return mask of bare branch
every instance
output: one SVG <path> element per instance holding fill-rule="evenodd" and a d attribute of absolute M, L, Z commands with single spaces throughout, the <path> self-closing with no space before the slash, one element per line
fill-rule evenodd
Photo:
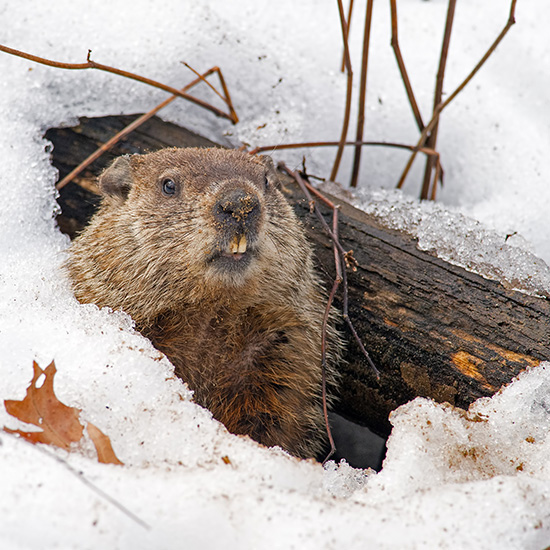
<path fill-rule="evenodd" d="M 216 66 L 210 69 L 203 76 L 186 62 L 181 62 L 201 80 L 219 97 L 225 102 L 229 109 L 232 120 L 235 124 L 239 121 L 238 117 L 234 109 L 228 88 L 227 87 L 222 73 L 220 68 Z M 224 94 L 222 95 L 216 89 L 205 77 L 212 73 L 217 72 Z"/>
<path fill-rule="evenodd" d="M 370 39 L 370 31 L 372 18 L 373 0 L 367 0 L 363 41 L 362 61 L 360 81 L 360 90 L 356 136 L 356 141 L 361 142 L 363 138 L 363 134 L 365 118 L 366 91 L 368 67 L 368 59 Z M 356 188 L 358 180 L 362 147 L 356 144 L 350 186 Z"/>
<path fill-rule="evenodd" d="M 74 476 L 87 487 L 102 499 L 109 503 L 120 511 L 133 521 L 145 529 L 150 530 L 150 526 L 127 508 L 115 498 L 107 493 L 96 485 L 90 480 L 84 476 L 82 472 L 75 469 L 65 460 L 50 450 L 47 445 L 40 444 L 36 445 L 31 443 L 26 440 L 8 432 L 3 432 L 12 437 L 17 441 L 31 446 L 31 448 L 58 462 L 63 466 Z"/>
<path fill-rule="evenodd" d="M 56 188 L 61 189 L 81 173 L 85 169 L 107 151 L 111 149 L 114 145 L 124 138 L 177 98 L 179 96 L 173 95 L 137 119 L 120 131 L 88 157 L 61 180 L 57 183 Z M 201 82 L 206 82 L 210 85 L 206 80 L 206 77 L 215 72 L 219 75 L 222 86 L 226 90 L 221 71 L 218 67 L 213 67 L 184 87 L 181 91 L 186 91 Z M 225 99 L 220 95 L 228 105 L 230 110 L 234 112 L 229 96 Z M 196 73 L 192 68 L 191 70 Z"/>
<path fill-rule="evenodd" d="M 235 123 L 236 122 L 231 115 L 226 113 L 206 102 L 200 99 L 194 97 L 180 90 L 145 77 L 130 72 L 94 62 L 90 59 L 91 51 L 88 51 L 87 62 L 78 64 L 57 62 L 43 58 L 1 45 L 0 46 L 0 51 L 38 63 L 57 68 L 73 70 L 95 69 L 111 73 L 144 83 L 171 93 L 172 94 L 181 97 L 210 111 L 220 117 L 228 119 Z"/>
<path fill-rule="evenodd" d="M 344 57 L 347 74 L 347 80 L 346 99 L 343 126 L 336 156 L 331 173 L 331 180 L 335 181 L 336 179 L 343 152 L 348 130 L 351 110 L 352 87 L 353 81 L 353 75 L 349 50 L 348 37 L 348 25 L 345 18 L 342 2 L 342 0 L 337 0 L 344 45 Z"/>
<path fill-rule="evenodd" d="M 453 23 L 456 4 L 456 0 L 449 0 L 444 34 L 438 70 L 434 95 L 434 114 L 436 108 L 442 102 L 443 85 Z M 432 174 L 435 164 L 433 156 L 426 159 L 426 164 L 423 183 L 420 198 L 424 200 L 429 198 L 430 185 L 432 180 Z M 430 149 L 435 149 L 437 141 L 438 127 L 438 119 L 434 125 L 428 136 L 426 144 Z M 437 186 L 437 180 L 434 180 L 433 185 L 434 189 L 433 196 L 435 196 L 435 190 Z"/>
<path fill-rule="evenodd" d="M 403 185 L 417 154 L 425 144 L 428 135 L 438 120 L 441 113 L 456 97 L 467 85 L 482 67 L 498 46 L 515 22 L 515 9 L 517 0 L 512 0 L 511 3 L 509 19 L 501 32 L 475 67 L 464 80 L 450 95 L 446 100 L 442 102 L 434 109 L 434 113 L 431 120 L 422 132 L 417 144 L 411 156 L 408 161 L 396 187 L 400 189 Z"/>
<path fill-rule="evenodd" d="M 341 142 L 331 141 L 325 142 L 307 142 L 261 146 L 255 148 L 248 152 L 251 154 L 257 154 L 262 152 L 289 149 L 323 147 L 339 146 Z M 343 144 L 346 146 L 377 146 L 404 149 L 412 151 L 417 151 L 432 155 L 437 155 L 437 152 L 426 147 L 419 147 L 399 143 L 380 141 L 347 141 Z"/>
<path fill-rule="evenodd" d="M 420 112 L 408 75 L 401 52 L 398 39 L 398 25 L 396 0 L 390 0 L 392 31 L 391 45 L 393 49 L 403 82 L 405 86 L 408 98 L 419 130 L 423 131 L 424 125 Z"/>
<path fill-rule="evenodd" d="M 340 253 L 340 261 L 348 259 L 353 256 L 351 251 L 345 251 L 340 242 L 337 234 L 330 228 L 312 197 L 313 195 L 334 211 L 337 210 L 337 206 L 307 182 L 297 173 L 292 171 L 283 164 L 278 165 L 296 181 L 310 202 L 313 206 L 314 211 L 322 226 L 325 231 L 330 237 L 333 243 Z M 353 326 L 348 314 L 348 302 L 346 266 L 344 262 L 340 268 L 336 265 L 336 273 L 341 275 L 344 288 L 343 303 L 343 308 L 345 315 L 344 319 L 352 331 L 352 333 L 373 372 L 378 380 L 380 379 L 380 374 L 370 357 Z"/>
<path fill-rule="evenodd" d="M 349 33 L 350 29 L 353 10 L 354 4 L 354 0 L 350 0 L 347 17 L 346 20 L 346 31 L 345 40 L 348 41 Z M 342 74 L 344 72 L 346 67 L 345 58 L 345 49 L 342 58 L 341 70 Z"/>

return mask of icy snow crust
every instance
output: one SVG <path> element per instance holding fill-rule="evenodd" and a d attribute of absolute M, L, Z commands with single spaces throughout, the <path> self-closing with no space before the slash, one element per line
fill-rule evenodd
<path fill-rule="evenodd" d="M 506 287 L 536 295 L 550 297 L 550 269 L 546 262 L 532 252 L 530 243 L 523 237 L 515 232 L 508 234 L 490 229 L 480 222 L 464 215 L 452 207 L 445 207 L 433 202 L 421 202 L 396 190 L 389 190 L 358 189 L 351 202 L 364 211 L 374 215 L 387 227 L 405 232 L 416 238 L 418 248 L 435 253 L 440 258 L 490 279 L 498 280 Z"/>
<path fill-rule="evenodd" d="M 187 387 L 174 377 L 172 366 L 134 328 L 126 315 L 77 304 L 60 269 L 68 243 L 54 223 L 56 174 L 49 162 L 48 144 L 41 137 L 48 127 L 75 124 L 77 117 L 146 111 L 166 96 L 143 85 L 94 71 L 72 72 L 55 70 L 1 54 L 0 59 L 1 180 L 0 221 L 0 399 L 22 399 L 32 374 L 32 361 L 57 363 L 56 393 L 63 402 L 82 409 L 82 416 L 108 434 L 124 467 L 96 464 L 91 449 L 72 454 L 30 445 L 7 434 L 0 435 L 0 547 L 10 549 L 77 548 L 81 549 L 278 548 L 543 548 L 550 538 L 550 468 L 550 364 L 531 369 L 492 399 L 481 399 L 466 414 L 419 398 L 396 410 L 384 470 L 378 474 L 331 463 L 326 466 L 294 459 L 277 449 L 265 449 L 246 438 L 233 436 L 194 403 Z M 82 62 L 89 47 L 95 60 L 182 86 L 190 77 L 178 61 L 185 60 L 201 71 L 217 63 L 224 71 L 242 121 L 236 128 L 181 101 L 162 115 L 212 138 L 261 143 L 334 138 L 338 136 L 345 79 L 337 72 L 341 50 L 333 2 L 170 2 L 158 4 L 135 2 L 0 2 L 0 42 L 57 60 Z M 544 74 L 532 68 L 549 61 L 545 40 L 549 10 L 542 0 L 518 4 L 518 26 L 442 127 L 441 139 L 447 177 L 444 201 L 490 225 L 502 235 L 520 232 L 540 258 L 548 259 L 548 149 L 550 112 Z M 415 133 L 406 107 L 397 107 L 402 94 L 388 48 L 387 14 L 376 6 L 373 46 L 381 45 L 369 79 L 368 137 L 413 141 Z M 416 86 L 434 72 L 433 35 L 439 38 L 445 2 L 399 1 L 401 41 Z M 474 236 L 461 257 L 475 256 L 476 243 L 491 236 L 477 222 L 461 220 L 459 240 L 446 239 L 457 221 L 442 207 L 433 207 L 428 218 L 387 194 L 372 197 L 366 208 L 396 210 L 418 234 L 420 245 L 430 250 L 434 241 L 448 241 L 449 257 L 468 232 Z M 477 2 L 463 1 L 457 11 L 456 32 L 465 47 L 452 51 L 449 74 L 464 74 L 496 34 L 506 16 L 501 1 L 491 0 L 480 10 Z M 363 180 L 389 187 L 395 180 L 393 151 L 379 150 L 366 154 Z M 512 249 L 486 263 L 499 274 L 508 272 L 528 254 L 515 236 Z M 531 290 L 545 292 L 547 266 L 531 257 L 520 278 L 533 280 Z M 317 151 L 309 154 L 309 169 L 325 175 L 333 155 Z M 21 426 L 0 407 L 0 425 Z M 429 106 L 432 76 L 419 101 Z M 362 5 L 358 3 L 354 28 L 360 28 Z M 522 143 L 514 136 L 520 131 L 531 138 Z M 298 163 L 303 151 L 285 156 Z M 398 223 L 389 212 L 386 223 Z"/>

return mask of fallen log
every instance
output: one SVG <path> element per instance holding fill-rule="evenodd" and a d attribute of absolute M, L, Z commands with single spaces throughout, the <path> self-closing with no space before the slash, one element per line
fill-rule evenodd
<path fill-rule="evenodd" d="M 350 317 L 381 374 L 379 382 L 373 375 L 354 340 L 350 336 L 345 364 L 341 368 L 343 381 L 341 395 L 335 411 L 381 435 L 389 434 L 388 413 L 418 395 L 464 408 L 479 397 L 490 396 L 525 368 L 550 359 L 550 301 L 506 289 L 500 284 L 450 264 L 418 249 L 412 237 L 383 227 L 370 216 L 341 200 L 332 198 L 340 207 L 340 241 L 346 250 L 352 250 L 358 266 L 348 277 Z M 149 152 L 167 146 L 212 146 L 216 144 L 175 125 L 153 118 L 95 162 L 73 182 L 61 190 L 59 200 L 62 212 L 58 219 L 61 230 L 72 236 L 85 225 L 98 203 L 94 178 L 112 158 L 121 154 Z M 138 115 L 82 119 L 76 128 L 49 129 L 45 137 L 54 143 L 52 161 L 63 177 L 99 146 Z M 301 192 L 290 180 L 285 180 L 284 192 L 303 222 L 309 237 L 314 245 L 319 272 L 327 287 L 331 286 L 334 275 L 332 246 Z M 319 205 L 324 214 L 330 217 L 330 211 Z"/>

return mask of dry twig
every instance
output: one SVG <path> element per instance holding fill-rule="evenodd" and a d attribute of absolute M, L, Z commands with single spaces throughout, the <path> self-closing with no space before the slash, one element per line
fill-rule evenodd
<path fill-rule="evenodd" d="M 340 142 L 332 141 L 330 142 L 308 142 L 260 146 L 256 147 L 248 152 L 251 154 L 256 154 L 268 151 L 272 153 L 277 150 L 304 148 L 341 146 Z M 362 141 L 358 142 L 354 141 L 346 141 L 343 146 L 374 146 L 395 148 L 421 152 L 439 159 L 439 153 L 436 151 L 425 147 L 421 147 L 418 149 L 414 146 L 399 143 L 376 141 Z M 244 146 L 241 150 L 245 150 Z"/>
<path fill-rule="evenodd" d="M 349 33 L 350 29 L 353 10 L 354 4 L 354 0 L 350 0 L 347 17 L 346 20 L 347 25 L 346 28 L 345 41 L 348 42 Z M 345 71 L 346 66 L 345 57 L 345 48 L 342 56 L 341 71 L 343 74 Z"/>
<path fill-rule="evenodd" d="M 449 96 L 446 100 L 439 103 L 434 109 L 433 115 L 429 123 L 423 130 L 411 156 L 408 161 L 397 185 L 397 189 L 402 187 L 419 150 L 425 145 L 428 136 L 435 126 L 442 112 L 468 84 L 477 73 L 492 54 L 515 22 L 515 9 L 517 0 L 511 0 L 509 16 L 508 20 L 503 29 L 488 49 L 484 55 L 464 80 Z"/>
<path fill-rule="evenodd" d="M 56 188 L 61 189 L 104 153 L 111 149 L 117 143 L 139 127 L 161 110 L 175 100 L 179 96 L 173 95 L 131 123 L 120 131 L 88 157 L 61 180 L 57 183 Z M 236 120 L 238 120 L 232 104 L 230 96 L 221 71 L 218 67 L 211 68 L 202 75 L 199 74 L 187 64 L 184 64 L 193 72 L 199 76 L 181 90 L 185 92 L 201 82 L 206 82 L 227 105 Z M 225 97 L 218 93 L 206 79 L 212 73 L 218 74 Z"/>
<path fill-rule="evenodd" d="M 419 130 L 422 132 L 425 126 L 416 100 L 400 48 L 398 34 L 398 24 L 396 0 L 390 0 L 391 19 L 392 29 L 391 45 L 394 52 L 402 80 L 404 84 L 409 102 L 416 122 Z M 435 159 L 435 164 L 437 173 L 434 182 L 440 180 L 443 185 L 444 172 L 441 166 L 439 155 L 432 155 L 432 159 Z M 431 199 L 435 200 L 436 185 L 433 186 Z M 435 146 L 430 149 L 435 150 Z"/>
<path fill-rule="evenodd" d="M 109 66 L 97 63 L 91 59 L 91 50 L 88 50 L 87 61 L 84 63 L 66 63 L 54 61 L 23 52 L 0 44 L 0 51 L 41 64 L 57 68 L 73 70 L 95 69 L 115 74 L 147 84 L 188 100 L 212 112 L 220 117 L 228 119 L 235 123 L 237 122 L 232 113 L 226 113 L 212 105 L 202 100 L 170 86 L 136 74 Z"/>
<path fill-rule="evenodd" d="M 118 500 L 109 494 L 84 475 L 84 472 L 71 466 L 67 461 L 56 454 L 45 445 L 35 445 L 23 438 L 8 432 L 4 433 L 11 437 L 16 441 L 30 446 L 33 451 L 37 451 L 61 464 L 65 468 L 83 484 L 102 499 L 116 508 L 133 521 L 145 529 L 150 530 L 151 526 L 131 511 Z M 2 443 L 0 439 L 0 445 Z"/>
<path fill-rule="evenodd" d="M 443 85 L 453 23 L 456 4 L 456 0 L 449 0 L 444 34 L 434 94 L 434 111 L 441 102 L 443 93 Z M 432 180 L 432 174 L 435 164 L 433 157 L 427 157 L 424 178 L 420 198 L 424 200 L 430 198 L 430 187 Z M 437 141 L 438 127 L 438 119 L 437 119 L 426 141 L 426 145 L 430 148 L 435 149 Z M 433 180 L 433 188 L 431 195 L 435 197 L 435 189 L 437 185 L 437 180 Z"/>
<path fill-rule="evenodd" d="M 190 70 L 212 90 L 221 100 L 225 102 L 228 107 L 230 112 L 231 120 L 236 124 L 239 120 L 237 114 L 234 109 L 231 99 L 230 94 L 221 70 L 220 68 L 216 66 L 210 69 L 203 75 L 202 75 L 187 63 L 185 62 L 181 62 Z M 217 73 L 224 93 L 223 95 L 205 78 L 214 72 Z"/>
<path fill-rule="evenodd" d="M 399 44 L 398 35 L 398 30 L 397 11 L 396 0 L 390 0 L 392 31 L 391 43 L 401 76 L 406 89 L 407 96 L 413 112 L 415 120 L 420 131 L 424 130 L 424 124 L 420 112 L 404 62 Z"/>
<path fill-rule="evenodd" d="M 425 126 L 408 76 L 399 44 L 398 35 L 397 6 L 396 0 L 390 0 L 390 4 L 392 32 L 391 43 L 414 117 L 421 134 L 419 141 L 412 149 L 413 153 L 410 158 L 397 185 L 398 189 L 402 187 L 414 160 L 418 152 L 435 151 L 436 146 L 439 116 L 443 110 L 469 82 L 493 52 L 515 21 L 515 8 L 517 0 L 511 0 L 510 13 L 507 24 L 481 60 L 457 89 L 446 100 L 442 102 L 443 84 L 454 15 L 457 0 L 449 0 L 446 23 L 435 89 L 433 113 L 429 125 Z M 372 11 L 372 0 L 367 0 L 365 26 L 363 40 L 363 51 L 358 119 L 354 159 L 350 187 L 356 187 L 358 179 L 362 146 L 368 143 L 362 141 L 363 134 L 369 40 Z M 439 156 L 430 152 L 427 159 L 421 194 L 422 199 L 435 199 L 438 180 L 443 184 L 443 171 Z M 331 179 L 335 181 L 342 153 L 349 123 L 349 108 L 351 100 L 351 76 L 348 70 L 348 89 L 342 134 L 335 162 L 331 174 Z M 341 0 L 338 0 L 338 5 L 344 43 L 344 62 L 349 58 L 348 38 L 353 4 L 351 0 L 347 20 L 344 15 Z"/>
<path fill-rule="evenodd" d="M 331 238 L 333 245 L 336 275 L 333 284 L 327 303 L 323 319 L 322 332 L 322 384 L 323 406 L 327 433 L 331 446 L 331 450 L 325 461 L 333 455 L 336 449 L 332 436 L 328 420 L 326 384 L 326 340 L 327 326 L 333 301 L 340 284 L 343 284 L 343 318 L 350 329 L 369 365 L 378 380 L 380 379 L 380 374 L 366 350 L 349 317 L 348 306 L 348 297 L 346 264 L 352 261 L 353 257 L 352 251 L 344 251 L 338 237 L 338 206 L 331 202 L 312 186 L 298 173 L 291 170 L 283 164 L 278 166 L 297 182 L 303 192 L 325 231 Z M 328 206 L 333 211 L 332 224 L 332 229 L 330 228 L 319 209 L 313 196 Z"/>
<path fill-rule="evenodd" d="M 362 60 L 360 82 L 360 90 L 358 110 L 358 115 L 356 133 L 356 141 L 361 142 L 363 138 L 363 133 L 365 118 L 366 95 L 367 87 L 368 59 L 370 39 L 370 32 L 372 17 L 373 0 L 367 0 L 363 41 Z M 359 174 L 362 148 L 361 145 L 356 145 L 355 150 L 350 187 L 356 187 Z"/>
<path fill-rule="evenodd" d="M 344 47 L 344 57 L 347 74 L 347 80 L 346 99 L 343 126 L 335 160 L 333 166 L 330 177 L 332 181 L 336 180 L 347 136 L 348 131 L 351 108 L 353 77 L 350 54 L 349 50 L 348 37 L 349 28 L 348 23 L 345 18 L 342 2 L 342 0 L 337 0 L 342 32 Z"/>

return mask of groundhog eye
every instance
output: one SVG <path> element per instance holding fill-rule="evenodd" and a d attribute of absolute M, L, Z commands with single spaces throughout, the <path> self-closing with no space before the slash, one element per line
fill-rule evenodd
<path fill-rule="evenodd" d="M 165 179 L 162 183 L 162 190 L 165 195 L 174 195 L 176 191 L 176 185 L 174 181 L 170 179 Z"/>
<path fill-rule="evenodd" d="M 266 175 L 264 178 L 264 188 L 267 189 L 270 187 L 270 184 L 268 179 Z"/>

